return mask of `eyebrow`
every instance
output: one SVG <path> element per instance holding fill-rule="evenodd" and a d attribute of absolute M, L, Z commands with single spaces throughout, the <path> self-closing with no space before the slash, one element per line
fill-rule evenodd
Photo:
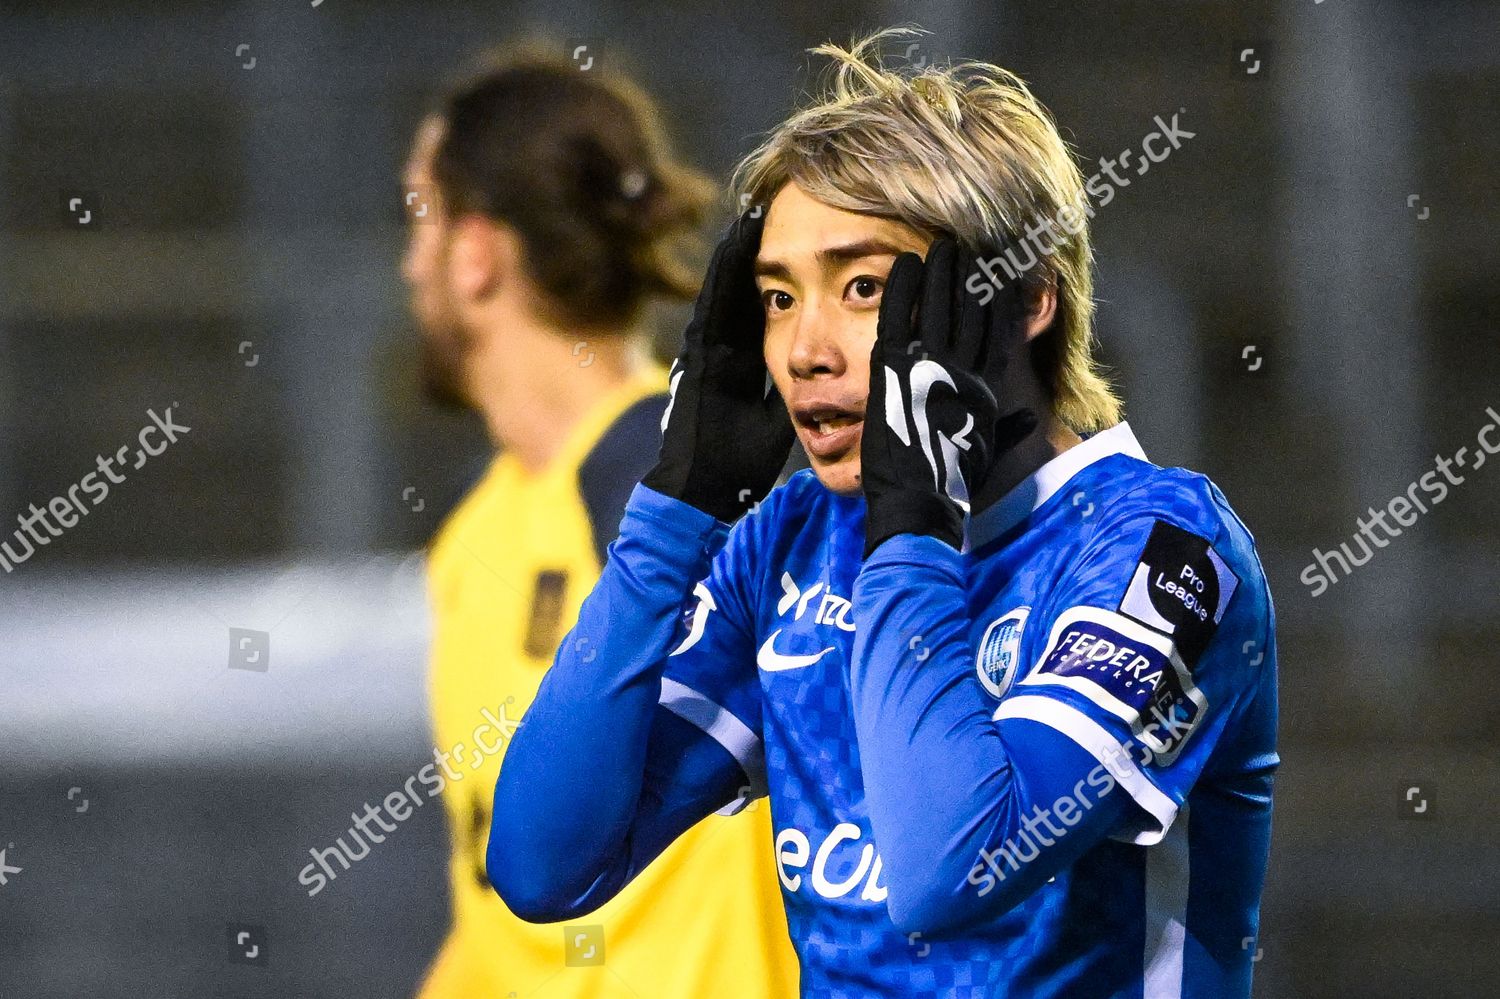
<path fill-rule="evenodd" d="M 893 242 L 877 237 L 870 237 L 846 244 L 822 248 L 815 252 L 815 256 L 824 271 L 830 271 L 853 260 L 882 255 L 896 256 L 905 251 Z M 790 269 L 783 261 L 758 258 L 754 268 L 755 276 L 773 277 L 784 280 L 790 280 Z"/>

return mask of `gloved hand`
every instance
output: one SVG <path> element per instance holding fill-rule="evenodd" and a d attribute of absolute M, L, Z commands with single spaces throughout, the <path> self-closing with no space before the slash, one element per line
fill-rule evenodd
<path fill-rule="evenodd" d="M 772 383 L 763 356 L 764 312 L 752 272 L 764 221 L 746 214 L 736 221 L 714 254 L 685 334 L 683 351 L 674 363 L 670 377 L 671 400 L 662 420 L 663 440 L 658 462 L 642 481 L 655 491 L 681 500 L 725 522 L 733 522 L 771 490 L 788 457 L 795 434 L 785 403 Z"/>
<path fill-rule="evenodd" d="M 984 487 L 998 459 L 1028 436 L 1037 425 L 1036 415 L 1025 409 L 1004 412 L 995 394 L 1008 364 L 1023 345 L 1028 313 L 1020 281 L 1006 286 L 986 304 L 964 287 L 975 267 L 975 257 L 944 237 L 931 245 L 925 260 L 909 252 L 897 258 L 883 292 L 870 368 L 871 385 L 861 443 L 861 476 L 867 503 L 865 557 L 887 538 L 905 533 L 930 535 L 960 549 L 971 495 L 983 497 L 986 505 L 997 500 Z"/>

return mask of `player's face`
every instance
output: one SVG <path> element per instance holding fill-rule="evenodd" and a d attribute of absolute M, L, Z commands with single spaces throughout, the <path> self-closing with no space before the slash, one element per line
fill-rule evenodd
<path fill-rule="evenodd" d="M 430 118 L 421 126 L 405 171 L 404 186 L 409 203 L 407 212 L 408 240 L 401 271 L 410 293 L 410 309 L 420 329 L 424 386 L 431 397 L 440 402 L 467 406 L 465 383 L 466 341 L 455 297 L 449 279 L 450 228 L 437 200 L 431 165 L 444 125 L 439 119 Z M 418 216 L 424 205 L 427 212 Z"/>
<path fill-rule="evenodd" d="M 902 224 L 829 206 L 812 198 L 795 184 L 787 184 L 770 204 L 756 265 L 757 282 L 766 316 L 765 359 L 772 378 L 787 404 L 798 436 L 821 483 L 835 492 L 851 496 L 860 490 L 860 441 L 869 385 L 869 361 L 876 337 L 879 304 L 886 279 L 897 256 L 903 252 L 925 253 L 931 239 Z"/>

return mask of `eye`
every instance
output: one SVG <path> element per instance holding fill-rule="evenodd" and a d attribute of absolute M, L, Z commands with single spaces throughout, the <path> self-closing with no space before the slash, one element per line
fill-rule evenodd
<path fill-rule="evenodd" d="M 795 299 L 787 292 L 780 289 L 767 289 L 761 293 L 762 303 L 768 315 L 774 314 L 790 309 Z"/>
<path fill-rule="evenodd" d="M 868 275 L 862 275 L 852 279 L 845 288 L 845 297 L 860 305 L 872 305 L 878 303 L 883 289 L 883 282 L 878 278 Z"/>

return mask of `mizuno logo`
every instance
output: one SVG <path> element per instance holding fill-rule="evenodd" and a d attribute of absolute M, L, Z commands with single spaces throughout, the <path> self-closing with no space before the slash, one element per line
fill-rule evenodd
<path fill-rule="evenodd" d="M 822 582 L 817 582 L 805 591 L 800 589 L 789 573 L 783 571 L 781 579 L 783 594 L 777 605 L 777 616 L 783 616 L 795 606 L 794 620 L 801 620 L 812 600 L 821 594 L 821 600 L 816 606 L 814 621 L 818 624 L 832 624 L 841 630 L 853 632 L 856 628 L 848 616 L 852 607 L 849 600 L 826 590 Z"/>
<path fill-rule="evenodd" d="M 773 646 L 782 629 L 777 629 L 767 639 L 758 651 L 757 664 L 763 671 L 772 672 L 794 670 L 809 666 L 819 661 L 825 655 L 834 649 L 830 646 L 815 654 L 809 655 L 790 655 L 777 652 Z"/>

